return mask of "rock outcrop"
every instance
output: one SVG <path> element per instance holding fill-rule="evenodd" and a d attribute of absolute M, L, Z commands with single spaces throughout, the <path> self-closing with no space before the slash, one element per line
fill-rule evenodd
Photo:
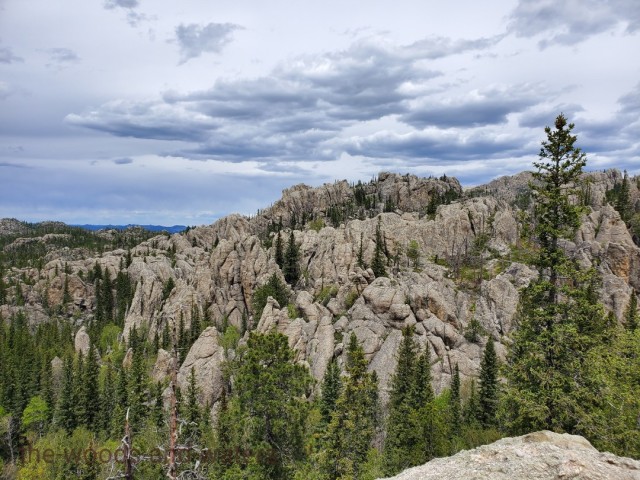
<path fill-rule="evenodd" d="M 599 452 L 583 437 L 546 431 L 541 431 L 519 437 L 502 439 L 492 444 L 461 452 L 451 457 L 435 459 L 421 466 L 412 468 L 387 480 L 458 480 L 463 479 L 486 480 L 561 480 L 571 479 L 592 480 L 640 480 L 640 461 Z"/>

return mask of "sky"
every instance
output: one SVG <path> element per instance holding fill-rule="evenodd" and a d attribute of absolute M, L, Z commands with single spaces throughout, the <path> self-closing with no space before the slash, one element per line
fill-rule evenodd
<path fill-rule="evenodd" d="M 532 168 L 547 126 L 562 112 L 576 125 L 577 143 L 587 154 L 588 170 L 614 168 L 640 174 L 640 2 L 636 0 L 452 0 L 448 2 L 427 0 L 323 0 L 215 0 L 0 0 L 0 216 L 30 221 L 59 220 L 69 223 L 203 225 L 229 213 L 253 214 L 277 200 L 283 189 L 302 182 L 314 186 L 341 179 L 367 181 L 383 170 L 425 176 L 450 174 L 469 186 Z"/>

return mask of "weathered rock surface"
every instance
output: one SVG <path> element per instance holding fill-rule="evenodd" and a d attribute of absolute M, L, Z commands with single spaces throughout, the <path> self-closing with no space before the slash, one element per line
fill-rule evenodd
<path fill-rule="evenodd" d="M 435 459 L 421 466 L 409 469 L 388 480 L 460 480 L 464 479 L 485 480 L 564 480 L 569 479 L 592 480 L 640 480 L 640 461 L 599 452 L 583 437 L 546 431 L 541 431 L 519 437 L 502 439 L 492 444 L 461 452 L 451 457 Z"/>
<path fill-rule="evenodd" d="M 213 327 L 209 327 L 203 331 L 191 348 L 179 370 L 177 378 L 178 385 L 184 393 L 189 383 L 189 377 L 193 368 L 199 393 L 198 397 L 201 404 L 212 406 L 218 401 L 222 392 L 223 384 L 222 364 L 224 360 L 224 351 L 223 347 L 219 345 L 218 338 L 219 336 L 217 330 Z"/>
<path fill-rule="evenodd" d="M 81 353 L 85 356 L 88 354 L 90 347 L 91 342 L 89 335 L 86 330 L 86 329 L 83 325 L 75 335 L 74 344 L 76 352 Z"/>

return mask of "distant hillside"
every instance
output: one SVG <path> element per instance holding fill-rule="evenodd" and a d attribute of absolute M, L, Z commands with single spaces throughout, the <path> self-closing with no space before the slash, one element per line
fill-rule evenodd
<path fill-rule="evenodd" d="M 156 225 L 139 225 L 135 224 L 121 225 L 104 225 L 84 224 L 82 225 L 72 225 L 77 227 L 92 231 L 103 230 L 125 230 L 134 227 L 139 227 L 148 231 L 157 232 L 165 231 L 172 234 L 176 233 L 180 233 L 187 229 L 187 226 L 181 225 L 166 226 Z"/>

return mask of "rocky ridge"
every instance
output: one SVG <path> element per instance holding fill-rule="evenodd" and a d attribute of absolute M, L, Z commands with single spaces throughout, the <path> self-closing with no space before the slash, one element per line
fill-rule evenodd
<path fill-rule="evenodd" d="M 151 340 L 165 330 L 176 332 L 180 319 L 188 330 L 195 315 L 209 325 L 186 353 L 178 379 L 185 386 L 191 367 L 196 371 L 203 404 L 215 405 L 221 390 L 221 367 L 225 354 L 218 341 L 224 324 L 266 332 L 275 329 L 286 334 L 299 362 L 306 364 L 319 384 L 332 357 L 344 364 L 346 338 L 353 332 L 364 346 L 370 369 L 377 371 L 383 402 L 395 367 L 395 355 L 403 327 L 413 325 L 419 346 L 431 349 L 434 387 L 438 392 L 447 387 L 456 363 L 464 379 L 476 377 L 487 334 L 495 338 L 498 354 L 504 357 L 510 333 L 515 329 L 519 290 L 538 274 L 528 263 L 533 247 L 521 237 L 529 222 L 507 192 L 525 189 L 525 174 L 499 179 L 461 199 L 439 205 L 431 215 L 424 208 L 449 192 L 462 193 L 455 178 L 423 179 L 408 175 L 381 174 L 375 182 L 360 186 L 360 198 L 376 198 L 358 205 L 355 187 L 343 181 L 316 188 L 297 186 L 284 191 L 282 199 L 252 218 L 232 215 L 181 234 L 155 236 L 128 250 L 113 250 L 97 256 L 56 255 L 41 268 L 22 268 L 4 272 L 5 284 L 19 284 L 25 305 L 18 305 L 15 287 L 9 288 L 6 302 L 0 308 L 3 319 L 22 309 L 32 323 L 47 321 L 53 305 L 82 327 L 92 318 L 97 293 L 88 276 L 96 264 L 113 279 L 121 269 L 130 276 L 135 291 L 125 316 L 123 334 L 126 339 L 134 326 Z M 640 291 L 640 252 L 618 212 L 604 202 L 605 191 L 621 178 L 618 171 L 591 174 L 589 200 L 591 207 L 573 241 L 565 246 L 584 266 L 595 266 L 603 277 L 602 299 L 606 307 L 620 318 L 634 291 Z M 288 239 L 293 217 L 297 220 L 292 231 L 300 250 L 301 280 L 291 291 L 290 305 L 280 305 L 271 298 L 259 319 L 254 313 L 251 301 L 254 291 L 274 273 L 283 278 L 275 258 L 273 224 L 280 223 Z M 375 278 L 371 269 L 356 265 L 361 244 L 365 262 L 370 263 L 375 249 L 375 230 L 380 225 L 388 252 L 388 277 Z M 160 352 L 153 375 L 156 380 L 167 381 L 170 357 Z M 352 212 L 343 221 L 334 222 L 336 209 Z M 85 332 L 76 341 L 77 349 L 87 349 Z M 409 245 L 417 246 L 418 260 L 408 257 Z M 63 306 L 65 283 L 71 302 Z M 633 181 L 632 198 L 640 198 Z"/>
<path fill-rule="evenodd" d="M 457 480 L 461 479 L 488 480 L 564 480 L 569 479 L 592 480 L 640 480 L 640 461 L 599 452 L 584 437 L 566 434 L 559 434 L 548 431 L 541 431 L 514 438 L 504 438 L 492 444 L 482 446 L 475 449 L 461 452 L 451 457 L 435 459 L 423 465 L 409 469 L 386 480 Z"/>

